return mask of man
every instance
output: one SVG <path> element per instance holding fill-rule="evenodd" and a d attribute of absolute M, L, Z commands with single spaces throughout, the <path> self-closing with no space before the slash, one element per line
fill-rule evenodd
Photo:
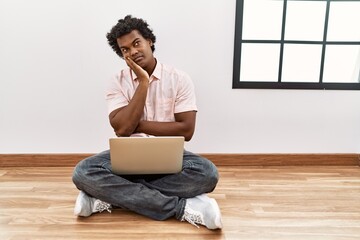
<path fill-rule="evenodd" d="M 181 71 L 158 62 L 154 55 L 156 37 L 145 21 L 128 15 L 117 23 L 107 35 L 108 42 L 115 52 L 126 61 L 129 68 L 123 70 L 115 76 L 107 91 L 107 99 L 110 123 L 117 136 L 184 136 L 187 142 L 193 137 L 197 109 L 195 101 L 194 87 L 188 75 Z M 212 162 L 200 156 L 184 150 L 182 171 L 176 174 L 162 175 L 143 175 L 121 176 L 112 173 L 109 150 L 80 161 L 74 170 L 73 181 L 80 192 L 75 204 L 74 215 L 86 217 L 94 213 L 117 207 L 124 208 L 157 220 L 164 220 L 174 216 L 181 221 L 187 221 L 194 225 L 201 224 L 210 229 L 217 229 L 222 228 L 221 215 L 218 205 L 214 199 L 204 194 L 213 191 L 218 181 L 218 171 Z"/>

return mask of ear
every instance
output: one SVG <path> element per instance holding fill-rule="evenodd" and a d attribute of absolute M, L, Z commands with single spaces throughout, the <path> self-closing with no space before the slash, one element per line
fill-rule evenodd
<path fill-rule="evenodd" d="M 153 46 L 153 43 L 151 39 L 147 39 L 147 41 L 148 41 L 150 46 Z"/>

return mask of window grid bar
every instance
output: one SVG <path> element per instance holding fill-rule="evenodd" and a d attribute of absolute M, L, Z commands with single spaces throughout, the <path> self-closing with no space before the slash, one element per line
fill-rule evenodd
<path fill-rule="evenodd" d="M 360 45 L 360 41 L 325 41 L 327 42 L 321 41 L 314 41 L 296 40 L 284 40 L 283 42 L 287 44 L 317 44 L 336 45 Z M 279 44 L 283 41 L 279 40 L 241 40 L 241 43 L 274 43 Z"/>
<path fill-rule="evenodd" d="M 325 58 L 326 45 L 360 45 L 360 41 L 327 41 L 327 31 L 329 18 L 330 4 L 332 2 L 339 2 L 336 0 L 321 0 L 327 2 L 326 11 L 323 41 L 286 40 L 284 39 L 285 33 L 286 14 L 287 2 L 289 0 L 284 0 L 283 9 L 281 40 L 264 40 L 242 39 L 244 0 L 236 0 L 236 8 L 235 27 L 236 25 L 235 34 L 234 61 L 233 78 L 233 88 L 243 88 L 266 89 L 317 89 L 348 90 L 360 90 L 360 83 L 322 83 Z M 277 82 L 265 82 L 257 81 L 259 82 L 240 81 L 241 55 L 242 43 L 245 43 L 280 44 L 279 71 L 278 80 Z M 322 48 L 321 64 L 320 68 L 319 82 L 315 83 L 299 82 L 281 82 L 282 74 L 283 56 L 284 44 L 290 44 L 321 44 L 323 49 Z M 351 2 L 360 0 L 340 0 Z M 301 0 L 306 1 L 308 0 Z"/>
<path fill-rule="evenodd" d="M 280 46 L 279 66 L 278 79 L 278 83 L 281 83 L 282 81 L 282 72 L 283 60 L 284 44 L 285 32 L 286 14 L 287 4 L 287 0 L 284 0 L 283 7 L 282 25 L 281 35 Z"/>
<path fill-rule="evenodd" d="M 325 20 L 324 27 L 323 42 L 322 47 L 322 51 L 320 67 L 319 82 L 322 83 L 323 81 L 324 61 L 325 63 L 326 46 L 327 34 L 329 18 L 330 4 L 330 0 L 328 0 L 326 6 Z"/>
<path fill-rule="evenodd" d="M 241 60 L 242 42 L 241 43 L 242 38 L 243 18 L 243 7 L 244 1 L 242 0 L 236 0 L 236 13 L 242 13 L 240 14 L 236 14 L 235 17 L 235 27 L 236 25 L 235 32 L 234 40 L 235 46 L 234 45 L 233 70 L 233 81 L 232 88 L 237 88 L 238 84 L 240 81 L 241 64 Z"/>

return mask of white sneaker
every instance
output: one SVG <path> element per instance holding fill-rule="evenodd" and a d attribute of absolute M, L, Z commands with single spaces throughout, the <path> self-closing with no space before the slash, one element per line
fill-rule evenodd
<path fill-rule="evenodd" d="M 218 205 L 215 199 L 211 198 L 204 194 L 195 197 L 187 199 L 184 211 L 184 215 L 182 216 L 181 221 L 187 221 L 193 225 L 199 228 L 198 224 L 204 225 L 209 229 L 222 229 L 221 213 Z"/>
<path fill-rule="evenodd" d="M 101 212 L 105 210 L 106 210 L 111 213 L 111 205 L 98 199 L 91 197 L 81 190 L 76 201 L 74 211 L 74 215 L 78 216 L 87 217 L 91 215 L 92 213 Z"/>

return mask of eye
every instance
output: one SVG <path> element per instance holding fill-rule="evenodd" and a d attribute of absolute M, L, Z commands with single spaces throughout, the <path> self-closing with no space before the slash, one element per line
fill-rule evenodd
<path fill-rule="evenodd" d="M 140 45 L 140 41 L 136 41 L 134 44 L 135 48 L 136 47 Z"/>
<path fill-rule="evenodd" d="M 123 48 L 121 48 L 121 51 L 124 53 L 128 52 L 127 51 L 127 49 Z"/>

